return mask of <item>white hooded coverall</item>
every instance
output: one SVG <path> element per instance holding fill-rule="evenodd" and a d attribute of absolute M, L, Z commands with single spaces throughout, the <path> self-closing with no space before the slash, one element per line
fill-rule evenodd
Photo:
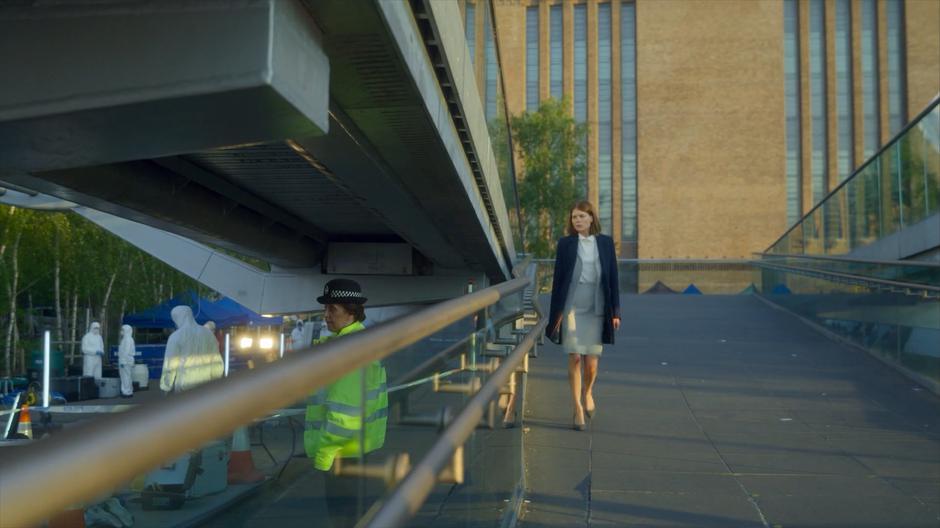
<path fill-rule="evenodd" d="M 133 328 L 129 325 L 123 325 L 121 329 L 121 339 L 118 350 L 118 356 L 119 372 L 121 383 L 121 391 L 122 395 L 127 396 L 133 395 L 133 371 L 135 360 L 135 343 L 133 337 Z"/>
<path fill-rule="evenodd" d="M 178 329 L 170 335 L 167 342 L 160 387 L 165 392 L 177 392 L 186 390 L 211 380 L 222 377 L 224 370 L 224 366 L 218 348 L 218 343 L 210 330 L 197 324 L 189 306 L 182 305 L 171 309 L 171 317 Z"/>
<path fill-rule="evenodd" d="M 104 345 L 103 340 L 100 334 L 100 324 L 94 321 L 90 326 L 89 330 L 83 337 L 81 343 L 81 349 L 83 356 L 83 376 L 93 376 L 96 380 L 102 378 L 102 361 Z"/>
<path fill-rule="evenodd" d="M 292 331 L 291 334 L 291 350 L 300 350 L 304 348 L 304 347 L 310 343 L 305 343 L 304 337 L 303 324 L 302 322 L 298 322 L 298 323 Z"/>

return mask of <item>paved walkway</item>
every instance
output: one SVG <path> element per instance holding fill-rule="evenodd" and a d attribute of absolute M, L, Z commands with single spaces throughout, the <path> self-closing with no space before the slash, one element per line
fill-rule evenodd
<path fill-rule="evenodd" d="M 566 359 L 560 348 L 547 342 L 531 366 L 527 402 L 525 446 L 528 489 L 521 527 L 551 526 L 790 527 L 802 526 L 887 527 L 940 527 L 940 400 L 863 352 L 832 342 L 791 316 L 747 296 L 674 296 L 625 296 L 624 321 L 616 346 L 605 349 L 596 390 L 597 413 L 587 432 L 571 430 L 572 409 L 567 388 Z"/>

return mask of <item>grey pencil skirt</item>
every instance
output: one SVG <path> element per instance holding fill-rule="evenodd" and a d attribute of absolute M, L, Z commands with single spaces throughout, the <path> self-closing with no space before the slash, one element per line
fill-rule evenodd
<path fill-rule="evenodd" d="M 595 296 L 598 290 L 598 283 L 578 283 L 571 293 L 572 297 L 569 302 L 569 308 L 565 314 L 563 321 L 564 327 L 562 344 L 566 353 L 599 356 L 603 352 L 602 337 L 603 317 L 595 314 Z"/>

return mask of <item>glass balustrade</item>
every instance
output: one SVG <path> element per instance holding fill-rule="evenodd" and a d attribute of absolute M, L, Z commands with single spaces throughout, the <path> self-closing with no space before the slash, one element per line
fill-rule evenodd
<path fill-rule="evenodd" d="M 940 100 L 935 100 L 920 116 L 793 226 L 779 239 L 766 250 L 766 254 L 792 254 L 850 256 L 873 244 L 893 244 L 881 252 L 905 258 L 901 237 L 891 237 L 908 228 L 927 229 L 940 223 L 940 108 Z"/>
<path fill-rule="evenodd" d="M 476 315 L 458 321 L 368 367 L 349 374 L 297 402 L 245 423 L 231 435 L 227 434 L 141 473 L 95 500 L 79 504 L 89 520 L 131 514 L 137 526 L 172 526 L 199 523 L 203 526 L 353 526 L 436 444 L 442 431 L 487 380 L 518 341 L 523 303 L 521 291 Z M 522 468 L 521 423 L 523 375 L 513 377 L 487 408 L 477 430 L 466 440 L 408 526 L 446 524 L 499 523 L 520 480 Z M 91 427 L 137 407 L 169 402 L 181 396 L 160 392 L 162 361 L 150 366 L 148 382 L 138 383 L 132 399 L 117 396 L 116 357 L 105 354 L 103 376 L 93 395 L 67 391 L 60 375 L 80 368 L 81 357 L 63 356 L 55 364 L 56 398 L 51 412 L 33 412 L 33 438 L 67 435 L 77 426 Z M 273 353 L 248 348 L 228 354 L 230 377 L 251 376 L 254 371 L 305 354 L 318 354 L 318 346 L 289 340 L 290 323 L 268 327 Z M 375 326 L 369 317 L 386 317 L 393 326 L 396 318 L 426 306 L 367 310 L 366 327 Z M 230 348 L 239 346 L 247 334 L 225 327 L 219 335 L 229 335 Z M 328 335 L 328 329 L 320 323 L 309 326 L 308 339 Z M 115 454 L 115 463 L 135 456 L 131 451 Z M 141 348 L 152 336 L 141 330 Z M 154 442 L 177 429 L 154 434 Z M 280 335 L 285 335 L 286 348 L 280 353 Z M 223 338 L 220 342 L 219 358 L 225 358 Z M 200 425 L 179 423 L 180 430 Z M 3 445 L 0 449 L 16 449 L 19 445 Z M 4 401 L 3 411 L 13 404 Z"/>
<path fill-rule="evenodd" d="M 755 282 L 764 296 L 771 301 L 823 327 L 846 340 L 930 383 L 940 383 L 940 291 L 926 296 L 923 292 L 912 295 L 909 289 L 862 281 L 852 281 L 798 270 L 767 266 L 763 264 L 803 264 L 792 259 L 765 259 L 755 269 Z M 824 267 L 859 275 L 890 277 L 895 280 L 937 285 L 937 267 L 919 270 L 898 266 L 855 263 L 827 262 Z M 814 268 L 822 267 L 814 262 Z"/>

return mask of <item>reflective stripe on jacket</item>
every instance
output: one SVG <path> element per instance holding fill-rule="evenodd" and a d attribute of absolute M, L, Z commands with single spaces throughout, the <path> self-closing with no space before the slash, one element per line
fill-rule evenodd
<path fill-rule="evenodd" d="M 308 457 L 313 459 L 315 467 L 320 470 L 329 470 L 335 457 L 355 457 L 375 450 L 383 446 L 387 427 L 388 401 L 385 368 L 376 360 L 363 368 L 348 374 L 310 397 L 306 408 L 304 446 Z M 361 322 L 355 322 L 340 330 L 336 335 L 315 341 L 315 345 L 365 329 Z M 365 375 L 365 405 L 362 404 L 363 374 Z"/>

